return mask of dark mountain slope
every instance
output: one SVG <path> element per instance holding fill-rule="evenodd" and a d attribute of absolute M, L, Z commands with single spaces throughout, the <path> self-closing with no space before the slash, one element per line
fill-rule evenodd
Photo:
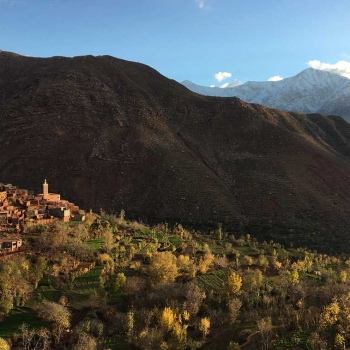
<path fill-rule="evenodd" d="M 218 221 L 231 224 L 237 231 L 240 227 L 278 239 L 292 239 L 324 247 L 339 234 L 339 244 L 343 249 L 349 242 L 347 231 L 350 221 L 350 125 L 340 118 L 280 112 L 257 105 L 250 105 L 235 98 L 219 98 L 200 96 L 190 92 L 181 85 L 162 76 L 150 67 L 105 56 L 97 57 L 88 56 L 71 58 L 55 57 L 47 59 L 30 58 L 2 52 L 0 56 L 0 178 L 38 191 L 44 178 L 48 179 L 52 191 L 60 192 L 64 197 L 73 199 L 86 208 L 103 209 L 116 212 L 123 208 L 127 213 L 159 219 L 169 219 L 203 223 Z"/>

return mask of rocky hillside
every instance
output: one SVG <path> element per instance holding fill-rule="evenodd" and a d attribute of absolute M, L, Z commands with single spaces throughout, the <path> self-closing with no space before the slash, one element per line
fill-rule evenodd
<path fill-rule="evenodd" d="M 184 81 L 182 84 L 192 91 L 206 96 L 237 97 L 249 103 L 258 103 L 271 108 L 275 108 L 286 111 L 292 111 L 304 113 L 317 113 L 329 115 L 339 115 L 350 121 L 350 79 L 330 72 L 308 68 L 301 72 L 295 76 L 278 81 L 256 82 L 248 82 L 239 86 L 223 88 L 215 87 L 214 88 L 199 86 L 189 81 Z"/>
<path fill-rule="evenodd" d="M 107 56 L 94 57 L 90 56 L 70 58 L 56 57 L 46 59 L 25 57 L 5 52 L 0 52 L 0 179 L 38 191 L 44 178 L 48 179 L 51 191 L 60 192 L 63 198 L 72 199 L 83 207 L 117 212 L 124 208 L 127 214 L 155 219 L 199 223 L 222 222 L 238 234 L 245 231 L 285 242 L 293 241 L 321 248 L 345 249 L 349 244 L 350 204 L 350 125 L 341 118 L 281 112 L 256 105 L 250 105 L 236 98 L 220 98 L 200 96 L 144 65 L 125 61 Z"/>

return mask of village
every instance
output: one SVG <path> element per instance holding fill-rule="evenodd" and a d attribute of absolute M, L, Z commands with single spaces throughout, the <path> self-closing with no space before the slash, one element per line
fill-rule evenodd
<path fill-rule="evenodd" d="M 60 194 L 54 193 L 49 193 L 49 186 L 45 178 L 43 185 L 42 193 L 37 195 L 32 194 L 26 189 L 21 189 L 11 184 L 6 184 L 0 183 L 0 253 L 8 253 L 20 250 L 22 246 L 22 236 L 25 232 L 25 229 L 31 226 L 41 224 L 46 225 L 56 220 L 60 220 L 64 222 L 73 221 L 85 221 L 85 212 L 73 203 L 61 198 Z"/>

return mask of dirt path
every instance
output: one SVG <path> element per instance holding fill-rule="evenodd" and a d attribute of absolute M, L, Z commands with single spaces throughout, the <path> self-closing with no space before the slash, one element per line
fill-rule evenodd
<path fill-rule="evenodd" d="M 260 333 L 260 331 L 255 331 L 254 333 L 250 334 L 247 338 L 246 342 L 241 345 L 240 344 L 240 348 L 242 348 L 249 344 L 254 336 Z M 282 325 L 280 326 L 273 326 L 274 329 L 282 328 L 286 328 L 288 326 L 286 325 Z"/>
<path fill-rule="evenodd" d="M 240 344 L 240 348 L 242 348 L 247 345 L 251 342 L 252 337 L 260 333 L 260 331 L 255 331 L 255 332 L 251 334 L 247 337 L 246 342 L 241 345 Z"/>

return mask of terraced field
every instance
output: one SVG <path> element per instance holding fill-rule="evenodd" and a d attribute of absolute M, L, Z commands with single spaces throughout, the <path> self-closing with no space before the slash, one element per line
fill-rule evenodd
<path fill-rule="evenodd" d="M 202 275 L 196 277 L 196 281 L 207 291 L 212 290 L 217 292 L 221 291 L 229 273 L 229 271 L 227 270 L 218 270 L 208 274 Z"/>
<path fill-rule="evenodd" d="M 130 350 L 134 348 L 128 344 L 123 338 L 119 337 L 115 336 L 117 337 L 107 338 L 103 338 L 99 340 L 97 349 L 100 350 L 104 350 L 108 349 L 113 350 Z"/>
<path fill-rule="evenodd" d="M 4 320 L 6 321 L 1 322 L 0 333 L 0 337 L 5 338 L 10 338 L 14 334 L 19 332 L 19 328 L 22 324 L 26 324 L 32 329 L 38 329 L 42 327 L 46 327 L 47 325 L 46 323 L 36 317 L 34 312 L 32 309 L 23 307 L 24 308 L 16 308 L 11 311 L 9 316 Z"/>

